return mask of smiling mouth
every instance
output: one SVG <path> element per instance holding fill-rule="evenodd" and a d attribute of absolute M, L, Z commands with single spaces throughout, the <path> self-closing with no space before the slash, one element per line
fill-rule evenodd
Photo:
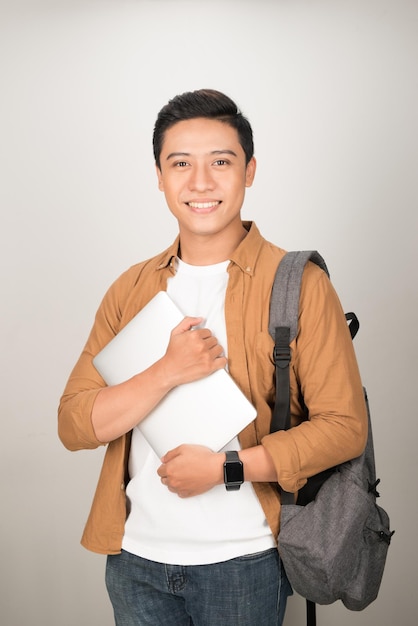
<path fill-rule="evenodd" d="M 209 202 L 189 202 L 187 203 L 191 208 L 200 210 L 209 209 L 215 208 L 216 206 L 220 205 L 221 201 L 213 201 Z"/>

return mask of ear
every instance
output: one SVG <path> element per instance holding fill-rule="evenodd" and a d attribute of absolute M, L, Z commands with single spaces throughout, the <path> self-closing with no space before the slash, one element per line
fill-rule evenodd
<path fill-rule="evenodd" d="M 252 157 L 248 163 L 246 167 L 245 184 L 246 187 L 251 187 L 253 183 L 255 175 L 256 169 L 256 161 L 255 157 Z"/>
<path fill-rule="evenodd" d="M 161 171 L 157 164 L 156 166 L 155 164 L 157 176 L 158 182 L 158 187 L 160 191 L 164 191 L 163 179 Z"/>

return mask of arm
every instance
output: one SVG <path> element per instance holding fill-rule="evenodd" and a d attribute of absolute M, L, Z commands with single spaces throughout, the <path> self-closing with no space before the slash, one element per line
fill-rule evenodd
<path fill-rule="evenodd" d="M 85 347 L 70 376 L 60 402 L 58 413 L 58 432 L 62 442 L 69 450 L 91 449 L 110 441 L 127 432 L 151 410 L 172 387 L 204 376 L 225 366 L 226 360 L 220 356 L 221 348 L 208 330 L 200 329 L 188 332 L 192 325 L 199 322 L 201 318 L 187 318 L 173 330 L 165 356 L 150 368 L 120 385 L 108 387 L 92 364 L 92 359 L 121 329 L 121 312 L 127 310 L 126 301 L 133 293 L 136 301 L 140 301 L 140 294 L 136 289 L 137 273 L 127 272 L 113 284 L 106 294 L 98 310 L 93 327 Z M 128 306 L 128 322 L 131 316 Z"/>
<path fill-rule="evenodd" d="M 118 385 L 101 388 L 95 400 L 92 410 L 92 424 L 97 437 L 101 442 L 109 442 L 128 432 L 146 416 L 170 390 L 179 385 L 205 377 L 226 365 L 226 358 L 221 356 L 222 348 L 208 329 L 198 329 L 190 331 L 201 322 L 202 318 L 186 317 L 172 332 L 167 350 L 163 358 L 158 361 L 145 371 Z"/>

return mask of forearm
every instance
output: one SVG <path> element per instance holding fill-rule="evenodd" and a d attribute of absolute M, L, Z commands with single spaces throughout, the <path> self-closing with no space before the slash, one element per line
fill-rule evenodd
<path fill-rule="evenodd" d="M 112 386 L 106 386 L 96 370 L 91 365 L 91 354 L 83 352 L 68 382 L 60 403 L 58 414 L 58 427 L 60 439 L 69 450 L 91 449 L 114 440 L 128 432 L 150 412 L 161 399 L 175 384 L 175 380 L 164 367 L 161 360 L 143 372 L 120 384 Z"/>
<path fill-rule="evenodd" d="M 223 469 L 226 456 L 224 452 L 215 452 L 204 446 L 184 444 L 168 452 L 162 459 L 162 465 L 157 470 L 162 482 L 170 491 L 182 497 L 191 497 L 203 493 L 224 482 L 224 473 Z M 273 462 L 269 453 L 260 445 L 251 448 L 239 451 L 239 455 L 244 467 L 244 480 L 254 482 L 275 482 L 277 478 Z"/>
<path fill-rule="evenodd" d="M 263 445 L 259 445 L 254 447 L 249 448 L 239 451 L 239 455 L 240 459 L 243 463 L 244 469 L 244 480 L 254 482 L 277 482 L 277 476 L 275 466 L 269 453 Z"/>
<path fill-rule="evenodd" d="M 170 380 L 164 375 L 164 369 L 162 361 L 158 361 L 148 369 L 120 384 L 102 388 L 97 395 L 92 411 L 92 423 L 97 439 L 103 443 L 107 443 L 130 431 L 150 413 L 172 387 Z"/>

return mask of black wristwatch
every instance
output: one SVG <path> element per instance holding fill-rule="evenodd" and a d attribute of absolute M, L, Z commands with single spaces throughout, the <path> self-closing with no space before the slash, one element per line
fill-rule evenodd
<path fill-rule="evenodd" d="M 241 484 L 243 484 L 244 480 L 243 463 L 239 458 L 238 451 L 226 451 L 226 459 L 224 463 L 224 480 L 225 486 L 227 491 L 235 491 L 240 489 Z"/>

